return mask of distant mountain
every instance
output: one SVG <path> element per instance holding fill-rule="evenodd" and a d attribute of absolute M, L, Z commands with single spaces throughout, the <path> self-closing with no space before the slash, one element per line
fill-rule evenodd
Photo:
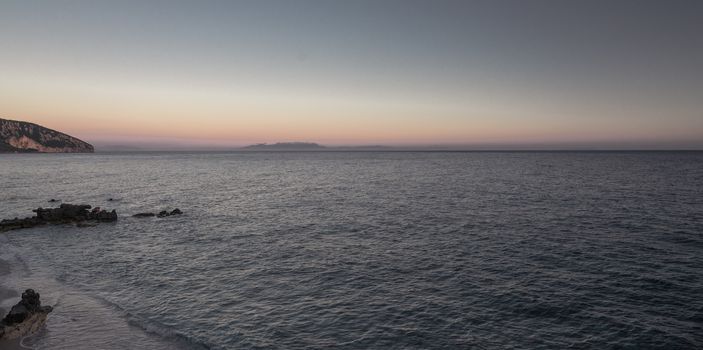
<path fill-rule="evenodd" d="M 74 137 L 65 134 L 33 123 L 3 119 L 0 119 L 0 152 L 31 152 L 54 153 L 90 153 L 94 152 L 94 147 L 87 143 Z"/>
<path fill-rule="evenodd" d="M 282 142 L 284 143 L 266 144 L 264 143 L 260 144 L 256 144 L 244 147 L 241 149 L 248 150 L 279 150 L 277 151 L 286 150 L 323 150 L 327 148 L 316 143 L 300 142 Z"/>
<path fill-rule="evenodd" d="M 256 144 L 240 148 L 242 150 L 255 150 L 278 151 L 388 151 L 395 150 L 395 148 L 390 146 L 374 145 L 348 146 L 324 146 L 316 143 L 304 142 L 281 142 L 283 143 L 268 144 L 264 143 L 260 144 Z"/>

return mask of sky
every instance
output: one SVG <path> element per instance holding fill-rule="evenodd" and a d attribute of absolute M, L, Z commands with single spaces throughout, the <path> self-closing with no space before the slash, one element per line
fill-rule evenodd
<path fill-rule="evenodd" d="M 512 146 L 644 148 L 703 148 L 703 1 L 589 0 L 489 0 L 485 1 L 403 0 L 310 1 L 306 0 L 198 1 L 64 1 L 0 0 L 0 118 L 30 121 L 99 144 L 162 143 L 225 146 L 284 141 L 306 141 L 334 145 L 435 145 Z"/>

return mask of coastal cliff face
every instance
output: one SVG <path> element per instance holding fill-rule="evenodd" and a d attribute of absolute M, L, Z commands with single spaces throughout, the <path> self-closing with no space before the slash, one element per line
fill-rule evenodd
<path fill-rule="evenodd" d="M 32 152 L 55 153 L 90 153 L 94 152 L 93 146 L 83 141 L 76 138 L 51 129 L 46 128 L 33 123 L 3 119 L 0 119 L 0 152 Z"/>

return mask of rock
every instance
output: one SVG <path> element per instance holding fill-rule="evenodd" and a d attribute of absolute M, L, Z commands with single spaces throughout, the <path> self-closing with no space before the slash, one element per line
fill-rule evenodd
<path fill-rule="evenodd" d="M 59 209 L 62 211 L 63 218 L 65 219 L 78 220 L 86 218 L 89 214 L 88 215 L 88 211 L 93 206 L 89 205 L 79 205 L 65 204 L 61 204 Z"/>
<path fill-rule="evenodd" d="M 28 317 L 30 312 L 36 312 L 41 306 L 40 298 L 40 294 L 31 289 L 27 289 L 21 296 L 22 299 L 19 303 L 12 307 L 11 311 L 8 314 L 2 321 L 6 324 L 11 324 L 18 323 L 24 321 Z"/>
<path fill-rule="evenodd" d="M 93 207 L 89 205 L 76 205 L 63 203 L 57 208 L 49 208 L 45 209 L 41 207 L 32 211 L 37 214 L 37 218 L 50 222 L 60 222 L 82 220 L 86 220 L 89 214 L 88 210 Z"/>
<path fill-rule="evenodd" d="M 5 231 L 24 228 L 29 228 L 37 226 L 46 224 L 46 222 L 35 217 L 20 219 L 17 218 L 5 220 L 0 221 L 0 232 Z"/>
<path fill-rule="evenodd" d="M 104 210 L 100 210 L 102 211 L 95 212 L 93 216 L 90 218 L 101 222 L 112 222 L 116 221 L 118 217 L 115 209 L 110 212 L 108 212 Z"/>
<path fill-rule="evenodd" d="M 21 302 L 12 307 L 11 311 L 7 314 L 3 320 L 4 323 L 8 324 L 12 324 L 21 322 L 25 320 L 29 315 L 29 309 L 24 305 Z"/>
<path fill-rule="evenodd" d="M 60 200 L 53 199 L 53 198 L 48 201 L 48 202 L 52 203 L 57 202 Z"/>
<path fill-rule="evenodd" d="M 107 222 L 116 221 L 118 217 L 115 210 L 109 212 L 98 207 L 88 211 L 93 207 L 90 205 L 76 205 L 64 203 L 57 208 L 38 208 L 34 210 L 36 216 L 23 219 L 4 220 L 0 221 L 0 232 L 5 231 L 23 228 L 30 228 L 40 225 L 51 224 L 74 223 L 79 223 L 84 221 Z"/>
<path fill-rule="evenodd" d="M 8 314 L 0 322 L 0 340 L 5 339 L 14 339 L 19 338 L 34 332 L 44 324 L 46 317 L 53 309 L 51 306 L 41 306 L 40 294 L 31 289 L 27 289 L 22 295 L 22 300 L 12 308 Z"/>
<path fill-rule="evenodd" d="M 157 214 L 156 214 L 149 212 L 134 214 L 133 217 L 140 217 L 138 218 L 145 217 L 151 217 L 156 216 L 160 218 L 166 217 L 174 215 L 179 215 L 184 213 L 179 209 L 177 208 L 170 212 L 165 210 L 161 211 Z"/>
<path fill-rule="evenodd" d="M 175 215 L 180 215 L 184 213 L 179 209 L 177 208 L 170 212 L 164 210 L 158 213 L 157 217 L 161 218 L 170 216 Z"/>

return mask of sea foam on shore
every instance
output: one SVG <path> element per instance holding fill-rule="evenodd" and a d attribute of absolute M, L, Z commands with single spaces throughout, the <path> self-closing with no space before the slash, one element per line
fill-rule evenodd
<path fill-rule="evenodd" d="M 30 287 L 42 293 L 42 305 L 54 306 L 54 310 L 47 319 L 46 325 L 36 333 L 19 340 L 0 343 L 0 349 L 22 349 L 20 343 L 29 348 L 66 349 L 89 348 L 98 349 L 129 348 L 178 349 L 188 348 L 175 341 L 164 338 L 156 334 L 151 334 L 136 326 L 130 324 L 124 312 L 79 289 L 66 285 L 57 279 L 58 275 L 51 267 L 49 262 L 36 252 L 13 245 L 9 236 L 16 233 L 1 233 L 0 238 L 0 295 L 0 308 L 3 316 L 19 299 L 19 291 Z M 34 228 L 16 234 L 32 234 L 32 230 L 46 230 L 46 228 Z M 64 227 L 57 229 L 66 231 L 75 230 L 69 227 Z"/>

